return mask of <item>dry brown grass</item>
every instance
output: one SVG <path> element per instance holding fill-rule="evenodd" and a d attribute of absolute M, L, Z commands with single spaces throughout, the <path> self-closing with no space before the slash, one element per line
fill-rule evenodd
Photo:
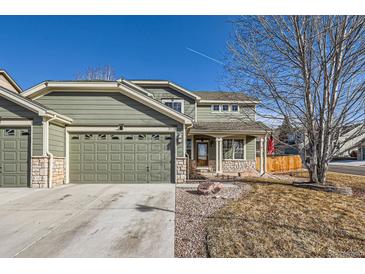
<path fill-rule="evenodd" d="M 209 220 L 207 228 L 207 248 L 210 256 L 215 257 L 365 257 L 365 203 L 364 199 L 294 187 L 280 181 L 267 184 L 263 182 L 257 182 L 253 184 L 253 191 L 228 205 L 219 211 Z"/>

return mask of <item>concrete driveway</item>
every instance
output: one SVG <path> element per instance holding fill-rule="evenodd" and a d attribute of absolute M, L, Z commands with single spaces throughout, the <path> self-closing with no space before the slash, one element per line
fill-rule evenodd
<path fill-rule="evenodd" d="M 91 185 L 71 184 L 50 189 L 38 190 L 25 188 L 13 189 L 0 188 L 0 257 L 174 257 L 174 234 L 175 186 L 171 184 L 137 185 Z"/>

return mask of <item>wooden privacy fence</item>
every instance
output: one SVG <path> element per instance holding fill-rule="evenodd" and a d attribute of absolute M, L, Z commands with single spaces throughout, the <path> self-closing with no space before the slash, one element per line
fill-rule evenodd
<path fill-rule="evenodd" d="M 283 156 L 267 156 L 267 172 L 283 172 L 297 170 L 302 168 L 302 161 L 300 155 L 287 155 Z M 256 169 L 260 171 L 260 157 L 256 157 Z"/>

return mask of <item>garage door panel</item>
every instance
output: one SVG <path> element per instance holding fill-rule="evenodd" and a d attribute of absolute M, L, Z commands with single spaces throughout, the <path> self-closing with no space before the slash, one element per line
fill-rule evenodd
<path fill-rule="evenodd" d="M 110 167 L 111 172 L 121 172 L 122 168 L 122 165 L 119 163 L 112 163 L 111 162 Z"/>
<path fill-rule="evenodd" d="M 136 155 L 135 156 L 137 161 L 140 162 L 138 161 L 147 162 L 148 160 L 148 155 L 146 154 L 138 154 Z"/>
<path fill-rule="evenodd" d="M 97 173 L 96 176 L 96 182 L 101 183 L 107 183 L 108 181 L 108 174 L 106 173 Z"/>
<path fill-rule="evenodd" d="M 84 146 L 82 147 L 85 152 L 93 152 L 95 148 L 94 145 L 94 144 L 87 143 L 82 145 Z"/>
<path fill-rule="evenodd" d="M 108 160 L 108 154 L 99 154 L 98 152 L 97 157 L 97 161 L 102 161 L 107 162 Z"/>
<path fill-rule="evenodd" d="M 96 168 L 94 163 L 83 163 L 81 166 L 82 170 L 89 171 L 87 172 L 94 171 Z"/>
<path fill-rule="evenodd" d="M 126 152 L 134 152 L 134 146 L 136 145 L 132 144 L 123 144 L 122 147 L 123 145 L 123 150 L 121 151 Z"/>
<path fill-rule="evenodd" d="M 133 154 L 122 154 L 123 160 L 123 161 L 128 162 L 134 162 L 135 160 L 135 155 Z"/>
<path fill-rule="evenodd" d="M 108 145 L 106 144 L 97 144 L 97 151 L 100 152 L 107 152 L 108 150 Z"/>
<path fill-rule="evenodd" d="M 16 154 L 18 154 L 14 151 L 15 152 L 3 152 L 3 159 L 6 161 L 12 161 L 16 160 Z"/>
<path fill-rule="evenodd" d="M 120 162 L 122 160 L 122 156 L 119 152 L 119 154 L 113 154 L 115 153 L 111 154 L 110 155 L 110 160 L 112 161 L 116 161 Z"/>
<path fill-rule="evenodd" d="M 70 179 L 75 179 L 75 182 L 84 183 L 124 183 L 171 182 L 171 166 L 173 163 L 171 160 L 171 150 L 173 139 L 170 134 L 111 134 L 107 133 L 103 134 L 92 134 L 86 133 L 75 139 L 71 138 L 70 143 Z M 87 140 L 82 136 L 88 136 Z"/>
<path fill-rule="evenodd" d="M 29 176 L 30 172 L 29 168 L 30 156 L 29 150 L 30 138 L 30 128 L 10 128 L 0 128 L 0 165 L 1 169 L 0 176 L 0 187 L 25 187 L 29 185 Z"/>
<path fill-rule="evenodd" d="M 90 154 L 89 153 L 81 155 L 83 156 L 83 161 L 93 161 L 91 162 L 95 161 L 96 155 L 94 154 Z"/>
<path fill-rule="evenodd" d="M 132 171 L 135 171 L 135 163 L 123 163 L 123 171 L 130 171 L 128 172 Z"/>
<path fill-rule="evenodd" d="M 17 148 L 17 144 L 16 140 L 14 140 L 6 141 L 5 139 L 4 144 L 4 149 L 10 149 L 14 150 L 13 149 L 15 150 Z"/>
<path fill-rule="evenodd" d="M 107 171 L 108 171 L 108 164 L 106 163 L 97 163 L 96 166 L 96 171 L 100 172 Z"/>

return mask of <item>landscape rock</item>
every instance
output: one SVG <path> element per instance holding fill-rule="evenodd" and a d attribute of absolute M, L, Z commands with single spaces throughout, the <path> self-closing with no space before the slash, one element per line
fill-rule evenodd
<path fill-rule="evenodd" d="M 223 187 L 223 185 L 222 183 L 214 182 L 203 182 L 199 184 L 197 188 L 197 193 L 200 195 L 205 195 L 214 194 L 218 193 Z"/>

